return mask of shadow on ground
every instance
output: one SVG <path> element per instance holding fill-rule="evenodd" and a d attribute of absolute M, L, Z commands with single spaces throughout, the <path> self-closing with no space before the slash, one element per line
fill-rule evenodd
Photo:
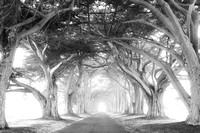
<path fill-rule="evenodd" d="M 15 127 L 5 130 L 1 130 L 0 132 L 3 133 L 37 133 L 37 132 L 34 128 L 30 127 Z"/>
<path fill-rule="evenodd" d="M 127 131 L 131 133 L 200 133 L 200 126 L 192 126 L 188 125 L 184 122 L 179 122 L 172 119 L 165 118 L 161 119 L 157 119 L 151 120 L 153 119 L 147 119 L 147 118 L 143 116 L 129 115 L 112 115 L 112 119 L 113 117 L 119 124 L 124 126 Z M 5 130 L 1 130 L 0 133 L 51 133 L 56 132 L 67 127 L 75 122 L 76 122 L 78 127 L 82 126 L 86 126 L 83 124 L 78 124 L 80 123 L 83 118 L 87 118 L 89 116 L 85 116 L 81 118 L 70 117 L 68 116 L 64 116 L 64 120 L 45 120 L 41 119 L 29 120 L 17 121 L 10 123 L 9 122 L 10 128 L 11 129 Z M 93 117 L 89 119 L 93 120 Z M 77 121 L 80 121 L 80 122 L 77 123 Z"/>
<path fill-rule="evenodd" d="M 161 119 L 149 119 L 145 117 L 141 116 L 136 116 L 132 115 L 134 116 L 124 116 L 116 118 L 117 121 L 124 126 L 125 126 L 126 130 L 130 132 L 131 133 L 200 133 L 200 126 L 194 126 L 188 125 L 184 122 L 178 122 L 172 119 L 165 118 Z"/>
<path fill-rule="evenodd" d="M 176 123 L 160 124 L 152 124 L 144 125 L 139 127 L 134 130 L 132 130 L 132 132 L 137 133 L 200 133 L 200 126 L 192 126 L 188 125 L 184 122 L 176 122 Z"/>
<path fill-rule="evenodd" d="M 67 126 L 68 126 L 74 122 L 75 122 L 81 119 L 81 118 L 65 116 L 64 115 L 65 119 L 59 120 L 53 120 L 39 119 L 27 120 L 23 120 L 19 121 L 11 122 L 9 124 L 10 129 L 5 130 L 1 130 L 0 133 L 51 133 L 61 129 Z"/>

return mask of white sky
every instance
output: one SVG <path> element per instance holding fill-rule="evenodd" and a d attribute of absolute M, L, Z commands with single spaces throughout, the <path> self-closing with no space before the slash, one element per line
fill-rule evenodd
<path fill-rule="evenodd" d="M 24 63 L 24 59 L 29 55 L 23 48 L 17 48 L 14 59 L 13 66 L 14 67 L 22 67 Z"/>

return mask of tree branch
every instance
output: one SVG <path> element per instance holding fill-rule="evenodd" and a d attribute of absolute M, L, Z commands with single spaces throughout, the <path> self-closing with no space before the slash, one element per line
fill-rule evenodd
<path fill-rule="evenodd" d="M 42 54 L 40 49 L 39 49 L 37 45 L 34 41 L 29 38 L 31 37 L 28 37 L 28 40 L 32 50 L 35 54 L 35 55 L 39 60 L 41 62 L 45 61 L 44 60 L 44 58 Z"/>
<path fill-rule="evenodd" d="M 23 31 L 17 35 L 17 38 L 20 39 L 36 32 L 42 28 L 46 23 L 56 15 L 62 12 L 69 11 L 73 9 L 72 3 L 69 8 L 62 9 L 55 11 L 49 12 L 51 13 L 46 14 L 44 18 L 34 26 L 28 30 L 24 31 Z"/>
<path fill-rule="evenodd" d="M 159 59 L 154 57 L 154 56 L 142 50 L 132 46 L 130 46 L 124 43 L 119 42 L 115 42 L 118 44 L 126 48 L 142 55 L 156 64 L 161 68 L 162 68 L 164 72 L 165 72 L 172 84 L 178 91 L 181 97 L 187 108 L 189 108 L 190 104 L 190 99 L 191 99 L 187 92 L 185 90 L 180 82 L 174 74 L 172 70 L 166 63 Z"/>
<path fill-rule="evenodd" d="M 47 43 L 42 51 L 42 55 L 44 58 L 44 54 L 48 46 L 48 45 Z"/>
<path fill-rule="evenodd" d="M 15 83 L 19 86 L 23 87 L 27 90 L 31 92 L 37 100 L 41 101 L 41 100 L 46 103 L 46 99 L 45 96 L 44 96 L 36 89 L 30 86 L 20 82 L 17 80 L 13 78 L 11 78 L 11 81 Z"/>
<path fill-rule="evenodd" d="M 159 19 L 165 26 L 165 27 L 169 29 L 169 30 L 176 39 L 176 32 L 174 28 L 173 29 L 173 24 L 172 23 L 166 16 L 153 6 L 149 3 L 144 1 L 145 0 L 130 0 L 131 2 L 142 5 L 152 11 Z"/>
<path fill-rule="evenodd" d="M 76 55 L 74 55 L 72 54 L 70 57 L 61 61 L 56 65 L 52 68 L 51 68 L 50 73 L 51 77 L 57 69 L 62 65 L 69 61 L 71 59 Z M 65 63 L 64 63 L 64 62 L 65 62 Z"/>
<path fill-rule="evenodd" d="M 166 51 L 172 55 L 179 63 L 180 65 L 184 66 L 184 62 L 181 55 L 180 55 L 173 50 L 165 47 L 161 44 L 158 42 L 152 41 L 154 40 L 144 39 L 132 37 L 128 38 L 124 37 L 120 38 L 116 38 L 104 39 L 100 39 L 102 40 L 113 41 L 117 43 L 121 43 L 120 42 L 116 40 L 127 40 L 134 41 L 136 40 L 141 41 L 148 44 L 152 46 L 154 46 L 161 49 Z"/>
<path fill-rule="evenodd" d="M 30 91 L 25 88 L 23 89 L 9 89 L 5 91 L 8 92 L 18 92 L 31 93 L 31 91 Z"/>
<path fill-rule="evenodd" d="M 36 16 L 34 16 L 22 22 L 11 26 L 6 28 L 8 30 L 17 28 L 23 26 L 32 22 L 35 20 L 36 20 Z"/>
<path fill-rule="evenodd" d="M 87 64 L 82 64 L 85 66 L 93 68 L 99 68 L 109 66 L 106 64 L 95 66 Z"/>
<path fill-rule="evenodd" d="M 183 13 L 186 14 L 187 14 L 187 10 L 179 5 L 178 3 L 173 0 L 170 0 L 171 4 L 173 4 L 173 6 L 174 6 Z"/>
<path fill-rule="evenodd" d="M 186 57 L 187 63 L 192 64 L 193 64 L 198 67 L 199 65 L 199 60 L 197 55 L 195 51 L 196 50 L 194 50 L 189 38 L 186 36 L 177 18 L 170 7 L 169 6 L 164 0 L 160 0 L 165 11 L 168 15 L 173 24 L 173 26 L 177 34 L 177 38 L 180 43 L 180 44 L 182 47 L 184 54 L 188 55 Z"/>
<path fill-rule="evenodd" d="M 134 20 L 131 20 L 123 22 L 124 23 L 137 23 L 138 22 L 143 24 L 148 25 L 162 32 L 171 38 L 174 39 L 173 35 L 165 29 L 161 27 L 159 27 L 159 26 L 146 21 L 143 19 L 138 19 Z"/>

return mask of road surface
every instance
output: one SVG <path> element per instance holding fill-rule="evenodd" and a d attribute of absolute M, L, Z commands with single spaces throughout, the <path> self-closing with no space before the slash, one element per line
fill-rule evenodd
<path fill-rule="evenodd" d="M 97 114 L 91 117 L 86 118 L 80 121 L 76 122 L 69 126 L 55 133 L 128 133 L 123 126 L 118 124 L 117 122 L 107 115 L 105 114 Z"/>

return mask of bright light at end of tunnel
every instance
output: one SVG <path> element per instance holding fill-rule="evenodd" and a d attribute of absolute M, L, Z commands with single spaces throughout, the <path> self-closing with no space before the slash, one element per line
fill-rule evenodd
<path fill-rule="evenodd" d="M 98 105 L 98 112 L 107 112 L 107 108 L 105 103 L 104 102 L 100 102 Z"/>

